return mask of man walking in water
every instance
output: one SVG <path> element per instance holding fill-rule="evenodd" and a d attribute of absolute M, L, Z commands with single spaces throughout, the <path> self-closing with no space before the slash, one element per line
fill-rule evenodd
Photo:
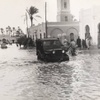
<path fill-rule="evenodd" d="M 76 56 L 76 44 L 74 40 L 75 39 L 72 39 L 69 47 L 71 52 L 72 57 L 73 56 Z"/>
<path fill-rule="evenodd" d="M 80 50 L 81 48 L 81 40 L 79 36 L 78 37 L 78 38 L 76 42 L 77 45 Z"/>

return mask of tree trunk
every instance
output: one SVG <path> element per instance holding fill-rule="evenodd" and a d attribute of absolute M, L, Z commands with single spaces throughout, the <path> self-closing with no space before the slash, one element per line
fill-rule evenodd
<path fill-rule="evenodd" d="M 31 22 L 31 27 L 33 24 L 33 17 L 31 16 L 30 18 Z"/>

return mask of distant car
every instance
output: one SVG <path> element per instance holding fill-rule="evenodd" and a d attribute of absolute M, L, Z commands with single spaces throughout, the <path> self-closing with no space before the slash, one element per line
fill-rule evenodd
<path fill-rule="evenodd" d="M 63 48 L 63 46 L 58 38 L 47 38 L 43 39 L 37 39 L 36 42 L 36 49 L 37 59 L 49 62 L 64 61 L 69 61 L 69 57 L 66 53 L 66 52 Z"/>

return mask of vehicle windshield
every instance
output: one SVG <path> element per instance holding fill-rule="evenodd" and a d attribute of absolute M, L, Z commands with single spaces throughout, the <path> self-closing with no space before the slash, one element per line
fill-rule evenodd
<path fill-rule="evenodd" d="M 50 49 L 61 48 L 62 45 L 59 40 L 46 40 L 48 41 L 44 41 L 43 44 L 44 49 Z"/>

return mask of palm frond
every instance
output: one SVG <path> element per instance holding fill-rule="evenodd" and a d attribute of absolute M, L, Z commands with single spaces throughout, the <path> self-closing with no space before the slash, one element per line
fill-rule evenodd
<path fill-rule="evenodd" d="M 38 9 L 32 6 L 31 6 L 29 10 L 30 15 L 34 15 L 34 14 L 38 13 Z"/>
<path fill-rule="evenodd" d="M 37 15 L 36 16 L 36 17 L 41 18 L 43 18 L 41 16 Z"/>
<path fill-rule="evenodd" d="M 30 17 L 30 13 L 28 9 L 26 9 L 26 11 Z"/>
<path fill-rule="evenodd" d="M 37 21 L 34 17 L 32 18 L 36 21 Z"/>

